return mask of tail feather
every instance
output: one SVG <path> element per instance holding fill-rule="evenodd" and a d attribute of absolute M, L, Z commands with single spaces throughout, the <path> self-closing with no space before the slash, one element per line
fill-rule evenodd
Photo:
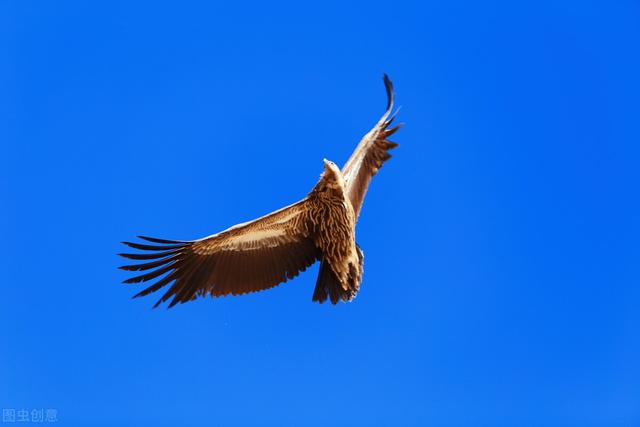
<path fill-rule="evenodd" d="M 354 266 L 349 277 L 349 282 L 346 291 L 342 286 L 339 279 L 325 258 L 321 263 L 315 288 L 312 300 L 323 304 L 328 298 L 334 306 L 341 300 L 346 302 L 351 300 L 355 297 L 359 290 L 360 281 L 361 277 L 356 274 Z M 356 246 L 360 265 L 360 272 L 364 271 L 363 270 L 364 255 L 359 246 Z"/>
<path fill-rule="evenodd" d="M 321 263 L 315 288 L 312 300 L 323 304 L 329 297 L 333 305 L 338 303 L 340 297 L 340 290 L 342 290 L 339 280 L 325 259 Z"/>

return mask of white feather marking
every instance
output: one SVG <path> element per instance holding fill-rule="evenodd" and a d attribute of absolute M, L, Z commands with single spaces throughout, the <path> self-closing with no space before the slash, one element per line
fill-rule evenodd
<path fill-rule="evenodd" d="M 241 234 L 242 235 L 235 236 L 229 239 L 229 243 L 234 244 L 241 244 L 245 243 L 263 241 L 261 240 L 283 236 L 286 234 L 284 230 L 279 228 L 277 229 L 267 229 L 257 230 Z"/>

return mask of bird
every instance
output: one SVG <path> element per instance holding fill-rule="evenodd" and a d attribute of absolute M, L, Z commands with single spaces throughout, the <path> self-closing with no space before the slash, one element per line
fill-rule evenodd
<path fill-rule="evenodd" d="M 333 304 L 351 301 L 358 294 L 363 275 L 364 255 L 355 238 L 355 228 L 371 179 L 391 156 L 389 151 L 399 145 L 389 139 L 403 124 L 391 125 L 398 111 L 394 109 L 394 87 L 388 76 L 383 74 L 387 98 L 386 110 L 376 124 L 361 140 L 341 170 L 334 162 L 323 158 L 323 170 L 317 183 L 303 199 L 252 221 L 238 224 L 218 233 L 195 240 L 172 240 L 143 236 L 137 237 L 145 242 L 121 242 L 138 252 L 117 254 L 127 259 L 145 262 L 119 267 L 125 271 L 143 273 L 124 280 L 125 284 L 152 282 L 132 298 L 146 296 L 168 286 L 154 308 L 170 300 L 168 308 L 209 295 L 215 297 L 246 294 L 268 289 L 292 279 L 319 260 L 320 264 L 312 301 L 322 303 L 328 300 Z"/>

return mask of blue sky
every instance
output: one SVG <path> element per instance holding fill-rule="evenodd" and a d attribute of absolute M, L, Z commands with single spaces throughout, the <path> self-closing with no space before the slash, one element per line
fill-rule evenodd
<path fill-rule="evenodd" d="M 638 156 L 640 136 L 640 5 L 634 1 L 571 1 L 243 3 L 73 2 L 7 1 L 0 5 L 0 234 L 0 407 L 12 409 L 56 408 L 60 425 L 255 426 L 640 426 L 640 217 Z M 141 234 L 180 239 L 198 238 L 299 200 L 316 183 L 324 156 L 341 164 L 384 109 L 383 71 L 394 79 L 404 127 L 394 138 L 401 145 L 373 182 L 356 233 L 366 257 L 362 290 L 353 303 L 335 306 L 311 304 L 317 266 L 293 281 L 269 291 L 235 299 L 203 300 L 174 308 L 150 310 L 155 298 L 129 299 L 140 288 L 119 284 L 128 275 L 118 270 L 120 242 Z"/>

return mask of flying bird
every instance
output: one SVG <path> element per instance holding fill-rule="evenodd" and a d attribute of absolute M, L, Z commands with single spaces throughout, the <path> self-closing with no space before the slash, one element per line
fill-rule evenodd
<path fill-rule="evenodd" d="M 244 294 L 268 289 L 293 278 L 319 260 L 320 267 L 312 300 L 322 303 L 329 299 L 334 305 L 340 301 L 351 301 L 358 293 L 362 279 L 364 255 L 355 238 L 355 228 L 370 181 L 390 155 L 388 151 L 399 145 L 387 139 L 399 129 L 400 125 L 390 126 L 395 116 L 393 112 L 394 92 L 392 83 L 386 74 L 383 78 L 387 95 L 387 109 L 374 127 L 365 135 L 341 170 L 332 162 L 324 159 L 324 169 L 316 185 L 302 200 L 254 220 L 236 225 L 221 232 L 197 240 L 185 241 L 139 236 L 145 243 L 122 242 L 127 246 L 144 252 L 118 254 L 125 258 L 146 262 L 119 267 L 128 271 L 144 271 L 144 273 L 128 279 L 123 283 L 155 282 L 133 297 L 144 296 L 169 286 L 154 307 L 170 299 L 169 307 L 209 294 L 213 297 Z"/>

